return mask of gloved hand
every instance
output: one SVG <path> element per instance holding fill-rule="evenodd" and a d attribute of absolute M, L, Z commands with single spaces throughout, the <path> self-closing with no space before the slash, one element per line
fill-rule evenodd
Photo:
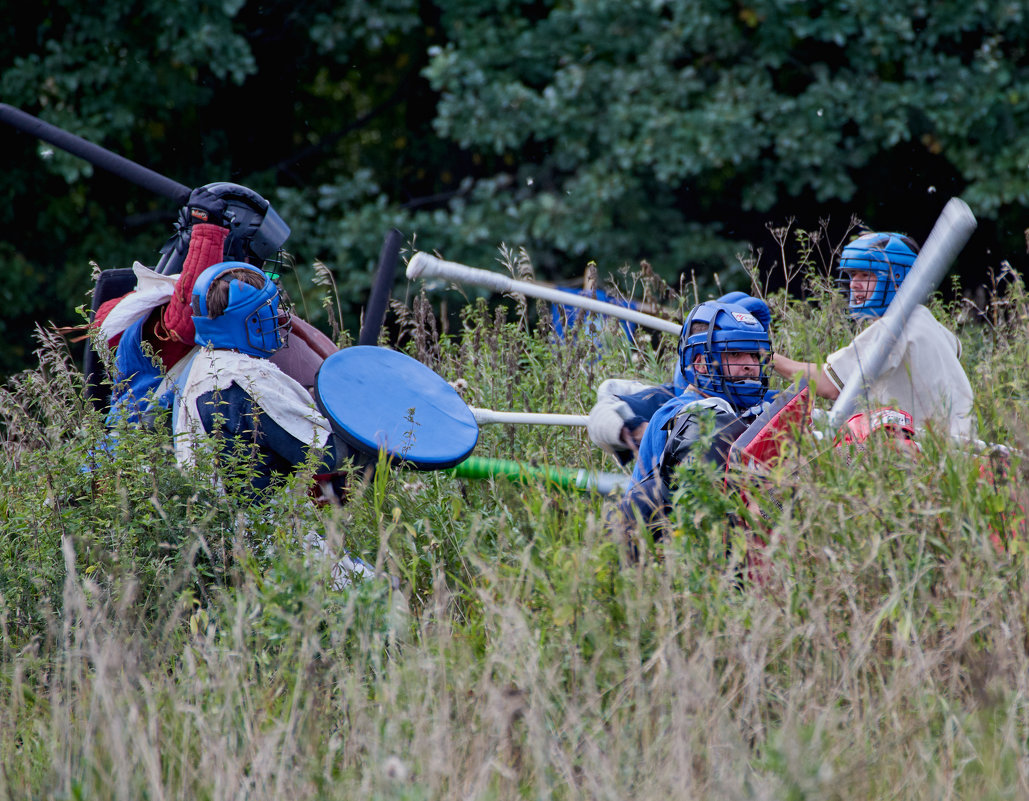
<path fill-rule="evenodd" d="M 587 431 L 591 440 L 608 453 L 613 453 L 617 450 L 624 450 L 626 446 L 622 439 L 622 430 L 625 424 L 625 420 L 620 412 L 627 412 L 631 417 L 631 411 L 625 402 L 620 404 L 624 410 L 612 405 L 598 403 L 590 411 L 587 422 Z"/>
<path fill-rule="evenodd" d="M 591 440 L 605 451 L 616 456 L 627 451 L 628 447 L 623 437 L 623 429 L 626 424 L 634 420 L 639 423 L 634 411 L 620 396 L 631 395 L 652 387 L 652 385 L 637 381 L 625 379 L 606 379 L 597 389 L 597 402 L 590 411 L 587 423 L 587 432 Z"/>
<path fill-rule="evenodd" d="M 189 225 L 197 223 L 207 223 L 224 227 L 228 227 L 225 218 L 226 204 L 224 199 L 202 187 L 192 190 L 187 203 L 187 217 Z"/>

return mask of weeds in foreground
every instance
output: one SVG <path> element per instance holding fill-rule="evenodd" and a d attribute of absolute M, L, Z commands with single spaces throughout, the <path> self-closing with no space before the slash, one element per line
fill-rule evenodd
<path fill-rule="evenodd" d="M 461 481 L 448 474 L 379 469 L 371 482 L 354 477 L 346 506 L 313 507 L 302 474 L 253 507 L 211 486 L 208 467 L 180 472 L 160 433 L 125 432 L 116 451 L 97 453 L 102 420 L 80 402 L 75 373 L 57 341 L 41 342 L 41 369 L 21 375 L 6 390 L 0 512 L 0 790 L 7 797 L 118 798 L 756 798 L 1011 798 L 1029 789 L 1029 691 L 1023 403 L 1029 303 L 1017 282 L 989 327 L 960 327 L 983 438 L 1016 448 L 1000 470 L 984 471 L 981 457 L 929 436 L 918 459 L 901 458 L 884 446 L 851 454 L 810 439 L 774 479 L 777 503 L 758 495 L 759 514 L 750 516 L 770 544 L 759 577 L 747 572 L 748 532 L 728 527 L 726 512 L 739 512 L 710 476 L 696 475 L 679 510 L 677 533 L 632 561 L 604 529 L 604 501 L 537 485 Z M 616 333 L 558 341 L 544 315 L 506 313 L 471 304 L 453 336 L 427 326 L 404 346 L 459 386 L 473 406 L 584 413 L 601 377 L 639 374 L 660 382 L 672 370 L 667 350 Z M 810 303 L 775 296 L 777 343 L 803 359 L 825 355 L 849 337 L 828 285 L 813 279 Z M 579 431 L 484 428 L 477 453 L 613 471 Z M 327 568 L 299 553 L 297 534 L 314 530 L 401 578 L 401 589 L 370 581 L 343 593 L 329 591 Z M 429 302 L 408 314 L 428 320 Z"/>

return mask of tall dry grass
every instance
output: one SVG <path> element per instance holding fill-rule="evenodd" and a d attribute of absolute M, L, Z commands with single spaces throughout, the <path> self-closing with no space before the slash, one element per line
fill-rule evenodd
<path fill-rule="evenodd" d="M 599 799 L 1003 799 L 1029 796 L 1029 672 L 1026 623 L 1025 468 L 1016 451 L 1000 485 L 984 480 L 977 453 L 925 436 L 921 459 L 906 459 L 884 446 L 850 455 L 806 439 L 792 468 L 775 476 L 778 504 L 765 503 L 768 568 L 757 582 L 744 569 L 746 538 L 726 525 L 726 500 L 702 473 L 689 479 L 674 535 L 632 560 L 604 529 L 605 501 L 537 485 L 461 481 L 447 474 L 381 471 L 342 508 L 313 508 L 299 479 L 256 510 L 210 490 L 202 474 L 178 472 L 160 436 L 128 438 L 114 455 L 93 453 L 101 422 L 75 399 L 75 375 L 56 342 L 46 342 L 42 370 L 21 376 L 7 390 L 0 528 L 0 797 L 109 799 L 536 798 Z M 473 303 L 456 334 L 409 340 L 411 349 L 450 380 L 464 379 L 470 403 L 493 408 L 583 412 L 602 376 L 643 373 L 660 381 L 669 353 L 607 335 L 601 356 L 585 341 L 558 343 L 528 309 L 512 319 Z M 988 322 L 963 322 L 957 309 L 937 307 L 964 340 L 984 438 L 1024 449 L 1028 303 L 1016 283 Z M 613 469 L 578 431 L 484 430 L 479 448 L 484 454 Z M 849 336 L 828 294 L 812 305 L 775 297 L 777 341 L 797 357 L 816 358 Z M 328 589 L 328 566 L 306 560 L 290 543 L 313 528 L 401 578 L 399 590 L 371 581 L 342 594 Z M 431 308 L 414 306 L 406 323 L 419 328 Z"/>

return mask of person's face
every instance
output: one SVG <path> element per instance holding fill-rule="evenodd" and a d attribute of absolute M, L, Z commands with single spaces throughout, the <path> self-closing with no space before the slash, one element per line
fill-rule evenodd
<path fill-rule="evenodd" d="M 731 379 L 755 379 L 760 377 L 761 366 L 758 354 L 751 352 L 736 352 L 731 351 L 721 354 L 724 375 Z M 708 374 L 702 355 L 695 360 L 694 365 L 696 372 L 704 375 Z"/>
<path fill-rule="evenodd" d="M 863 304 L 871 298 L 876 287 L 877 277 L 875 273 L 859 270 L 849 271 L 850 283 L 850 302 L 852 306 L 859 306 Z"/>

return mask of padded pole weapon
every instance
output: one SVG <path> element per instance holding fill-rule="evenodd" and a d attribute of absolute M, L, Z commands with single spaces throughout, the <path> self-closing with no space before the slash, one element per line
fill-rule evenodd
<path fill-rule="evenodd" d="M 518 461 L 471 456 L 446 471 L 459 478 L 480 479 L 503 477 L 519 483 L 543 482 L 567 490 L 591 491 L 604 495 L 623 493 L 630 483 L 629 477 L 618 473 L 591 472 L 584 469 L 533 465 Z"/>
<path fill-rule="evenodd" d="M 575 414 L 516 412 L 498 411 L 475 407 L 470 407 L 476 421 L 480 426 L 486 424 L 535 424 L 559 426 L 573 426 L 585 427 L 588 422 L 588 416 Z"/>
<path fill-rule="evenodd" d="M 186 203 L 191 192 L 190 188 L 139 164 L 7 104 L 0 104 L 0 120 L 22 131 L 45 141 L 90 163 L 175 202 L 180 206 Z"/>
<path fill-rule="evenodd" d="M 591 298 L 577 295 L 531 282 L 513 279 L 501 274 L 468 266 L 457 262 L 446 261 L 424 252 L 416 252 L 410 260 L 406 273 L 409 279 L 424 278 L 441 278 L 457 283 L 465 283 L 485 287 L 494 292 L 512 292 L 538 298 L 562 305 L 572 306 L 635 323 L 642 326 L 678 335 L 681 331 L 682 325 L 647 314 Z"/>
<path fill-rule="evenodd" d="M 402 241 L 402 233 L 393 227 L 388 233 L 383 243 L 376 272 L 366 308 L 362 327 L 359 334 L 358 345 L 376 346 L 385 317 L 387 303 L 392 289 Z"/>

